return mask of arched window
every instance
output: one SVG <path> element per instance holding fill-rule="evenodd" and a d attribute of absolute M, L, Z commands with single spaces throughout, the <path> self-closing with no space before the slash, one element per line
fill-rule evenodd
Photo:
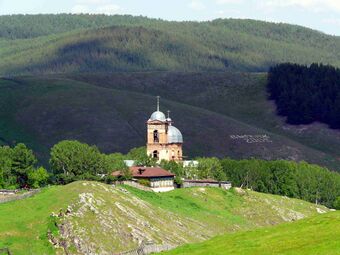
<path fill-rule="evenodd" d="M 155 143 L 159 143 L 159 135 L 158 130 L 154 130 L 153 134 L 154 142 Z"/>
<path fill-rule="evenodd" d="M 153 152 L 153 158 L 154 158 L 158 159 L 159 157 L 158 151 L 156 150 L 154 151 Z"/>

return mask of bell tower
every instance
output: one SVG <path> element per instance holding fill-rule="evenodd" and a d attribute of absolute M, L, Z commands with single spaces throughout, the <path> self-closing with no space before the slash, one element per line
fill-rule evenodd
<path fill-rule="evenodd" d="M 158 162 L 162 160 L 168 160 L 182 161 L 182 146 L 183 140 L 182 135 L 179 130 L 172 125 L 172 121 L 169 116 L 170 112 L 168 112 L 168 119 L 160 109 L 160 98 L 161 97 L 157 96 L 157 107 L 156 111 L 152 114 L 150 118 L 147 122 L 147 154 L 152 157 L 157 159 Z"/>

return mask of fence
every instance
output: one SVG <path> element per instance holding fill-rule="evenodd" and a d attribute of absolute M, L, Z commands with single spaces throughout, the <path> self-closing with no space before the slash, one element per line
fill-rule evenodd
<path fill-rule="evenodd" d="M 0 198 L 0 204 L 3 203 L 9 202 L 12 201 L 24 199 L 32 196 L 36 194 L 41 190 L 38 189 L 36 190 L 32 190 L 27 192 L 23 194 L 12 195 L 7 197 Z"/>
<path fill-rule="evenodd" d="M 6 254 L 7 255 L 12 255 L 12 254 L 9 249 L 10 248 L 0 248 L 0 255 Z"/>
<path fill-rule="evenodd" d="M 156 253 L 164 251 L 167 251 L 172 249 L 176 247 L 168 244 L 159 245 L 151 243 L 148 243 L 142 242 L 142 244 L 136 249 L 120 253 L 117 255 L 147 255 L 152 253 Z"/>

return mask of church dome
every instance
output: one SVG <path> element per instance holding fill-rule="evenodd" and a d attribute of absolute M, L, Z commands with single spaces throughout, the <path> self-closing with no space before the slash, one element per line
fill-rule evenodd
<path fill-rule="evenodd" d="M 157 120 L 160 121 L 166 121 L 166 117 L 164 113 L 160 111 L 156 111 L 153 113 L 152 114 L 150 118 L 151 121 Z"/>
<path fill-rule="evenodd" d="M 168 143 L 183 143 L 183 137 L 181 133 L 177 128 L 173 126 L 169 126 L 168 129 Z"/>

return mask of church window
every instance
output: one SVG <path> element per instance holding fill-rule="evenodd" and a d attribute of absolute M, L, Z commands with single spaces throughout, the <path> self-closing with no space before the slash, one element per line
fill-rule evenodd
<path fill-rule="evenodd" d="M 154 142 L 155 143 L 159 143 L 159 135 L 158 130 L 154 130 L 153 134 Z"/>

